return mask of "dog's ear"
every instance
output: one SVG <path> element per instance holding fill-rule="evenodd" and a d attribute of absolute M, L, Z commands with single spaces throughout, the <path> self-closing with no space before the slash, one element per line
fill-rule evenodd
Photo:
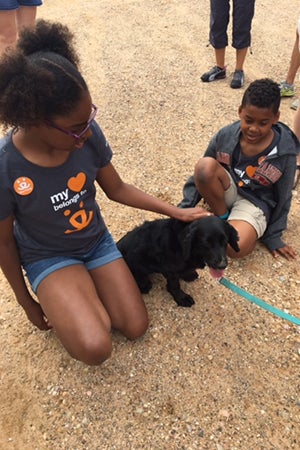
<path fill-rule="evenodd" d="M 192 223 L 189 223 L 184 229 L 182 233 L 182 237 L 181 241 L 183 258 L 184 260 L 188 259 L 191 253 L 191 249 L 193 240 L 194 233 L 192 225 Z"/>
<path fill-rule="evenodd" d="M 239 237 L 237 232 L 235 228 L 232 226 L 226 221 L 224 221 L 224 226 L 225 224 L 226 231 L 228 238 L 228 242 L 231 247 L 237 252 L 241 251 L 240 250 L 238 243 Z"/>

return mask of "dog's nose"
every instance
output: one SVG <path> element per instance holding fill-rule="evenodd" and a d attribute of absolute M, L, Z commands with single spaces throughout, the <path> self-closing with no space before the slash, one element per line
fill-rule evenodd
<path fill-rule="evenodd" d="M 228 263 L 227 258 L 222 258 L 222 260 L 217 263 L 217 268 L 220 269 L 225 269 L 227 267 Z"/>

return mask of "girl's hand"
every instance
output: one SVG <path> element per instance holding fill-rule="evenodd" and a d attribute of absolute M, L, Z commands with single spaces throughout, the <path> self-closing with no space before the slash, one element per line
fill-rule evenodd
<path fill-rule="evenodd" d="M 297 255 L 295 251 L 289 246 L 285 245 L 285 246 L 272 251 L 271 253 L 274 258 L 278 258 L 280 255 L 284 257 L 288 260 L 292 260 L 296 258 Z"/>
<path fill-rule="evenodd" d="M 41 330 L 48 330 L 52 328 L 51 324 L 48 321 L 39 303 L 32 299 L 32 301 L 24 307 L 23 305 L 23 307 L 26 314 L 31 323 L 37 327 Z"/>
<path fill-rule="evenodd" d="M 190 222 L 194 220 L 202 218 L 213 215 L 213 214 L 201 207 L 195 207 L 193 208 L 176 208 L 176 210 L 173 216 L 175 218 L 182 221 L 186 222 Z"/>

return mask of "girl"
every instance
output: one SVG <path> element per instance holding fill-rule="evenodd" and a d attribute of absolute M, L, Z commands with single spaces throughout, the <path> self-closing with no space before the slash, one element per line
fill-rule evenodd
<path fill-rule="evenodd" d="M 12 131 L 0 141 L 0 265 L 28 319 L 40 329 L 54 328 L 60 340 L 72 357 L 91 365 L 101 364 L 112 352 L 111 327 L 119 330 L 130 340 L 144 335 L 148 325 L 147 312 L 140 293 L 131 274 L 106 227 L 95 199 L 95 180 L 110 199 L 126 205 L 159 213 L 188 222 L 209 214 L 200 208 L 181 209 L 157 199 L 122 181 L 111 162 L 112 152 L 101 130 L 94 120 L 98 109 L 93 103 L 87 86 L 77 67 L 78 60 L 72 44 L 72 34 L 64 25 L 38 21 L 34 30 L 23 30 L 16 50 L 7 53 L 0 63 L 0 120 L 5 128 L 12 127 Z M 24 281 L 22 266 L 39 302 L 35 302 Z"/>

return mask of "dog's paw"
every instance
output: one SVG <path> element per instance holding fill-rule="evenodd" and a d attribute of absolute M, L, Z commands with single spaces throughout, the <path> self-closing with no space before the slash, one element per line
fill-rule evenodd
<path fill-rule="evenodd" d="M 190 271 L 185 272 L 181 274 L 180 273 L 180 278 L 185 281 L 187 282 L 191 282 L 195 280 L 199 277 L 198 272 L 197 274 L 196 270 L 192 270 Z"/>
<path fill-rule="evenodd" d="M 175 299 L 176 302 L 178 306 L 185 307 L 190 307 L 195 303 L 192 297 L 189 295 L 185 293 L 182 293 L 181 295 L 176 298 Z"/>

